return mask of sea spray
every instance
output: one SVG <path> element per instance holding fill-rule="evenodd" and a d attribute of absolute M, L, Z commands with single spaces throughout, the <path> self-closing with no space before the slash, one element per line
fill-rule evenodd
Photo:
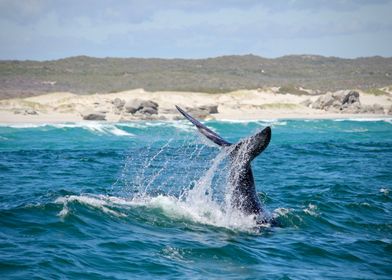
<path fill-rule="evenodd" d="M 132 155 L 128 156 L 120 176 L 126 192 L 127 199 L 136 205 L 159 208 L 170 216 L 186 217 L 191 221 L 213 225 L 246 230 L 253 229 L 255 225 L 254 216 L 246 216 L 237 209 L 233 208 L 230 199 L 233 189 L 228 183 L 228 154 L 226 150 L 219 150 L 216 146 L 206 145 L 204 138 L 186 139 L 179 145 L 171 139 L 157 147 L 157 143 L 150 143 L 144 150 L 142 156 L 144 158 L 143 163 L 135 162 Z M 205 149 L 209 149 L 210 156 L 203 161 Z M 199 161 L 203 162 L 203 166 L 194 167 Z M 215 151 L 215 155 L 211 157 L 211 151 Z M 181 173 L 177 173 L 175 169 L 181 169 Z M 130 179 L 128 174 L 136 174 Z M 174 150 L 171 145 L 178 145 Z"/>

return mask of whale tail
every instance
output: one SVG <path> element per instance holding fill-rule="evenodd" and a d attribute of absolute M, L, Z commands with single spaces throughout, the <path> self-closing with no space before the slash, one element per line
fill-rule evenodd
<path fill-rule="evenodd" d="M 188 114 L 188 113 L 176 105 L 177 110 L 186 118 L 192 123 L 196 126 L 200 133 L 210 140 L 216 144 L 220 146 L 227 147 L 231 146 L 230 151 L 231 156 L 239 155 L 237 154 L 240 153 L 247 156 L 248 160 L 251 161 L 266 149 L 271 139 L 271 128 L 267 127 L 261 131 L 234 144 L 231 143 L 225 140 L 219 135 Z"/>

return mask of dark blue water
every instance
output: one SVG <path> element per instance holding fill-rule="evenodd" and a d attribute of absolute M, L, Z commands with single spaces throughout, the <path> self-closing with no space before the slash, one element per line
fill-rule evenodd
<path fill-rule="evenodd" d="M 199 136 L 193 127 L 184 122 L 144 122 L 117 124 L 90 123 L 51 125 L 0 125 L 0 279 L 44 278 L 49 279 L 183 279 L 392 279 L 392 120 L 354 121 L 315 120 L 309 121 L 288 120 L 267 122 L 206 122 L 211 127 L 232 143 L 271 124 L 273 136 L 270 145 L 252 164 L 258 193 L 270 215 L 279 221 L 280 227 L 255 227 L 254 220 L 230 209 L 225 202 L 227 192 L 225 159 L 219 149 Z"/>

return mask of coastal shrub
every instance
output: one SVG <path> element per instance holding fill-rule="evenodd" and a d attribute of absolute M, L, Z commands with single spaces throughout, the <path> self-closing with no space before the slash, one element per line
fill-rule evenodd
<path fill-rule="evenodd" d="M 297 105 L 299 104 L 289 103 L 265 103 L 267 104 L 263 104 L 257 107 L 261 108 L 259 109 L 295 109 L 301 106 Z"/>
<path fill-rule="evenodd" d="M 376 88 L 370 88 L 372 89 L 368 89 L 366 92 L 366 93 L 377 96 L 385 95 L 389 95 L 389 93 L 383 90 Z"/>
<path fill-rule="evenodd" d="M 308 92 L 301 89 L 300 88 L 293 85 L 286 85 L 279 88 L 278 93 L 285 94 L 302 95 L 306 95 L 310 94 Z"/>

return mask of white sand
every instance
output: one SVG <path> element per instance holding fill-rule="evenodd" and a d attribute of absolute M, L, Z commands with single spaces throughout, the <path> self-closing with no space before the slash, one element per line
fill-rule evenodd
<path fill-rule="evenodd" d="M 311 119 L 340 118 L 372 118 L 389 117 L 384 114 L 345 114 L 312 109 L 301 103 L 308 99 L 315 101 L 319 96 L 283 94 L 276 93 L 276 89 L 272 88 L 261 91 L 255 90 L 242 90 L 221 94 L 213 94 L 189 92 L 148 92 L 140 89 L 108 94 L 78 95 L 71 93 L 59 92 L 21 99 L 12 99 L 0 100 L 0 123 L 36 123 L 73 122 L 82 121 L 84 113 L 90 111 L 105 112 L 107 121 L 112 122 L 127 120 L 137 120 L 136 116 L 123 112 L 117 114 L 112 102 L 116 97 L 126 101 L 134 99 L 151 100 L 159 103 L 159 113 L 158 118 L 172 119 L 179 116 L 173 105 L 184 107 L 197 107 L 205 105 L 218 105 L 218 114 L 210 114 L 207 118 L 230 120 L 290 119 L 295 118 Z M 378 104 L 386 108 L 385 113 L 392 105 L 392 95 L 373 96 L 360 92 L 360 101 L 362 105 L 371 105 Z"/>

